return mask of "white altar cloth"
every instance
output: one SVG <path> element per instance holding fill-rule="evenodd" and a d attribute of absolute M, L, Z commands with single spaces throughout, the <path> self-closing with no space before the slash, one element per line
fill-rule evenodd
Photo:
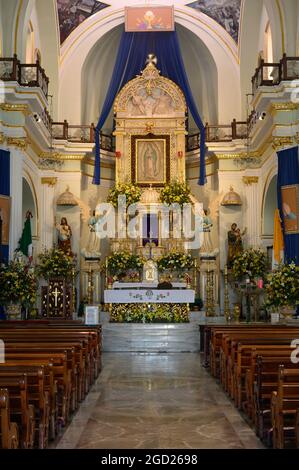
<path fill-rule="evenodd" d="M 114 282 L 113 285 L 113 289 L 156 289 L 159 283 L 155 282 Z M 172 285 L 174 289 L 186 289 L 187 285 L 186 282 L 171 282 Z"/>
<path fill-rule="evenodd" d="M 159 290 L 150 288 L 148 289 L 113 289 L 104 291 L 104 300 L 106 304 L 119 304 L 142 303 L 162 303 L 183 304 L 194 303 L 195 299 L 195 291 L 190 289 L 185 289 Z"/>

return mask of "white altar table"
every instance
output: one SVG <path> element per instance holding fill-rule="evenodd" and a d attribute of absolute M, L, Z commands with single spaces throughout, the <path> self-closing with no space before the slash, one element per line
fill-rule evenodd
<path fill-rule="evenodd" d="M 185 304 L 194 303 L 195 299 L 195 291 L 190 289 L 181 289 L 161 290 L 148 288 L 150 289 L 120 289 L 104 290 L 104 300 L 106 304 L 114 304 L 147 303 L 152 303 Z"/>
<path fill-rule="evenodd" d="M 144 290 L 152 289 L 156 289 L 159 283 L 155 282 L 118 282 L 118 281 L 113 283 L 113 289 L 146 289 Z M 186 282 L 171 282 L 173 289 L 186 289 L 187 285 Z"/>

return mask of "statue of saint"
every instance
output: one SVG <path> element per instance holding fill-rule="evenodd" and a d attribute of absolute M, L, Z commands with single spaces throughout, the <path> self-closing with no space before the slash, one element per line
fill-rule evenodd
<path fill-rule="evenodd" d="M 211 230 L 213 226 L 212 219 L 211 221 L 210 215 L 210 211 L 207 209 L 205 209 L 202 214 L 203 220 L 203 243 L 200 250 L 200 254 L 203 255 L 211 255 L 215 252 L 214 251 L 211 238 Z"/>
<path fill-rule="evenodd" d="M 88 221 L 88 226 L 90 231 L 89 234 L 89 238 L 87 247 L 86 252 L 87 256 L 94 257 L 100 257 L 99 246 L 99 239 L 97 235 L 97 230 L 96 226 L 98 221 L 98 215 L 97 217 L 96 212 L 94 209 L 93 214 Z"/>
<path fill-rule="evenodd" d="M 228 233 L 228 251 L 227 264 L 228 268 L 232 268 L 233 261 L 236 256 L 243 251 L 243 244 L 242 237 L 246 232 L 246 228 L 241 234 L 241 230 L 238 227 L 236 223 L 232 224 L 231 229 Z"/>
<path fill-rule="evenodd" d="M 72 232 L 71 228 L 68 224 L 67 220 L 64 216 L 61 220 L 60 224 L 56 224 L 56 228 L 58 233 L 58 248 L 66 254 L 70 256 L 73 256 L 71 245 Z"/>
<path fill-rule="evenodd" d="M 148 144 L 148 145 L 144 154 L 144 167 L 143 169 L 144 175 L 143 175 L 145 179 L 155 178 L 156 177 L 158 173 L 157 168 L 157 154 L 155 150 L 151 144 Z"/>

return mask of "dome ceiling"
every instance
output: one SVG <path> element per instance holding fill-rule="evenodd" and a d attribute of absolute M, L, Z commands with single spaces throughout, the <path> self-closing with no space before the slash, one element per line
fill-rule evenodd
<path fill-rule="evenodd" d="M 243 0 L 199 0 L 191 2 L 184 0 L 179 0 L 170 2 L 176 6 L 191 8 L 200 14 L 205 14 L 222 26 L 238 44 L 241 10 Z M 115 0 L 108 0 L 109 3 L 101 2 L 97 0 L 57 0 L 57 4 L 60 32 L 60 40 L 62 44 L 72 31 L 76 29 L 81 23 L 94 14 L 111 6 L 115 7 L 120 4 Z M 128 6 L 132 5 L 139 6 L 144 5 L 145 1 L 136 2 L 136 0 L 128 0 L 124 3 Z M 166 0 L 162 3 L 166 4 Z M 157 5 L 155 1 L 153 4 Z"/>

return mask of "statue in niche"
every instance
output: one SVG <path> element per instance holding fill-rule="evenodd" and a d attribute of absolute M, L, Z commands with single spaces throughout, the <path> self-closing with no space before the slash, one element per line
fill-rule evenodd
<path fill-rule="evenodd" d="M 211 238 L 211 230 L 213 226 L 212 220 L 210 217 L 210 211 L 209 209 L 205 209 L 202 213 L 203 223 L 203 243 L 200 250 L 200 254 L 203 256 L 204 255 L 208 256 L 209 255 L 214 255 L 215 250 L 214 250 Z"/>
<path fill-rule="evenodd" d="M 99 249 L 100 241 L 97 235 L 97 223 L 99 219 L 97 215 L 95 210 L 94 210 L 92 215 L 89 219 L 88 221 L 89 233 L 88 243 L 86 249 L 82 250 L 82 253 L 85 258 L 97 259 L 100 258 L 100 253 Z"/>
<path fill-rule="evenodd" d="M 60 224 L 56 224 L 57 234 L 58 232 L 58 248 L 66 254 L 70 256 L 73 256 L 71 244 L 72 232 L 71 228 L 67 221 L 67 220 L 64 216 L 61 220 Z"/>
<path fill-rule="evenodd" d="M 243 251 L 243 242 L 242 237 L 245 235 L 246 231 L 246 227 L 242 233 L 238 227 L 236 223 L 232 223 L 231 229 L 228 233 L 228 251 L 227 264 L 228 268 L 232 268 L 234 258 Z"/>

